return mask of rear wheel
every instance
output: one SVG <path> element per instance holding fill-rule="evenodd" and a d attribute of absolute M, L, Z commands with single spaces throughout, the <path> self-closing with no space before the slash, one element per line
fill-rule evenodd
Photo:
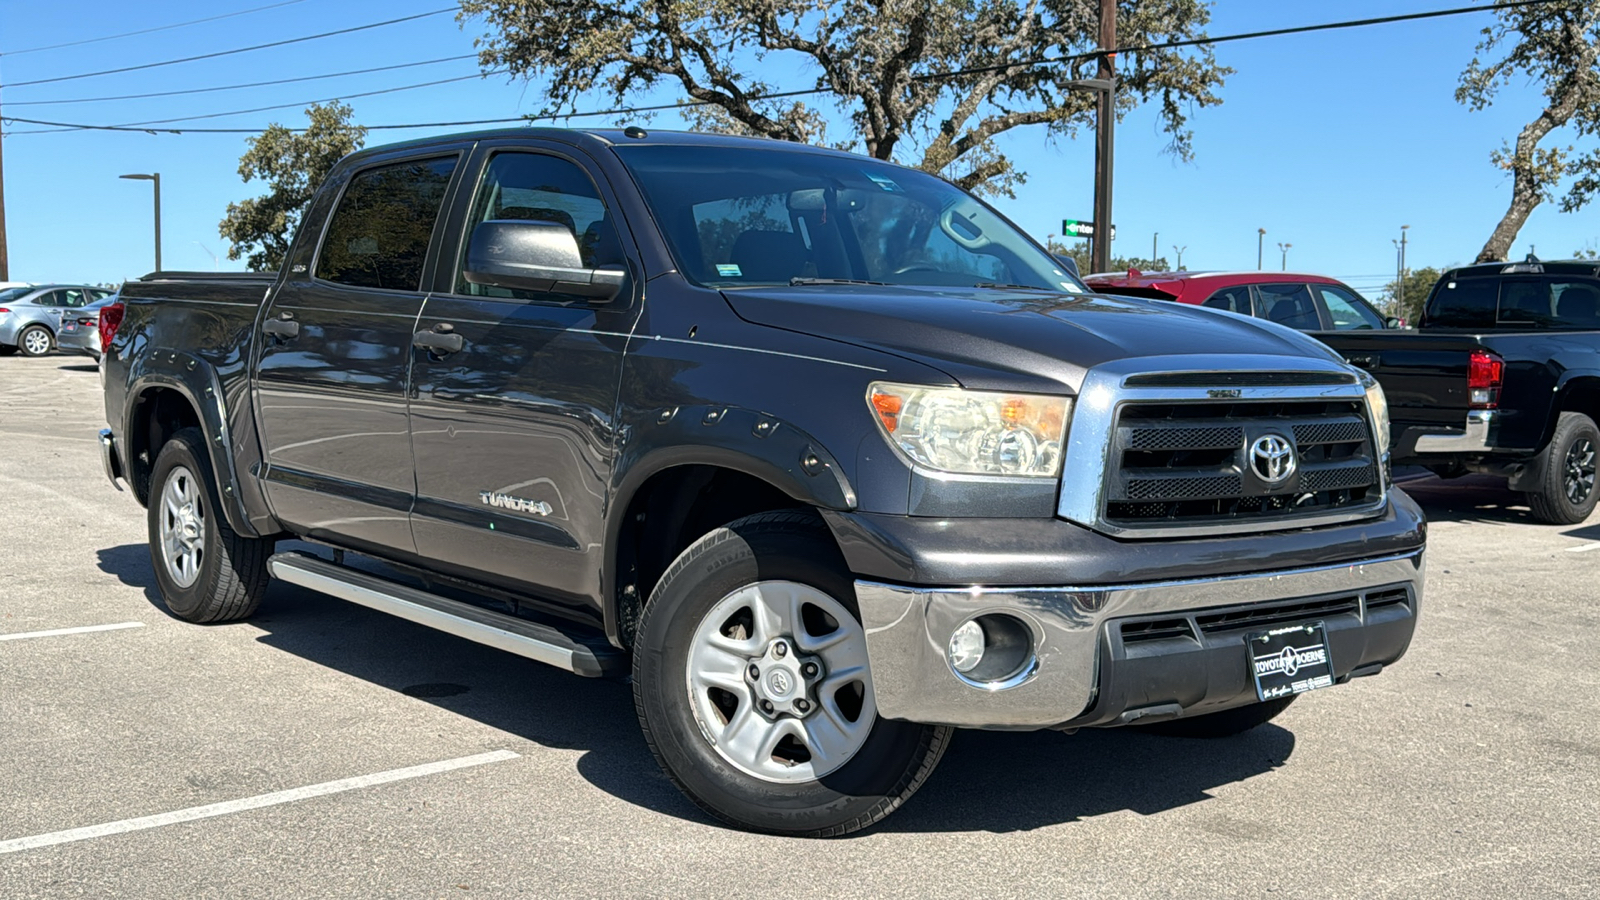
<path fill-rule="evenodd" d="M 1297 694 L 1282 698 L 1260 702 L 1219 712 L 1191 717 L 1184 717 L 1137 727 L 1154 734 L 1177 737 L 1209 739 L 1232 737 L 1268 723 L 1282 713 L 1296 699 Z"/>
<path fill-rule="evenodd" d="M 882 720 L 877 716 L 864 633 L 854 606 L 853 583 L 825 526 L 807 513 L 787 512 L 749 516 L 705 536 L 681 554 L 655 589 L 641 619 L 633 653 L 636 708 L 650 749 L 673 782 L 707 813 L 739 827 L 786 835 L 816 837 L 848 834 L 877 822 L 901 805 L 926 780 L 949 744 L 951 728 Z"/>
<path fill-rule="evenodd" d="M 1535 517 L 1542 521 L 1554 524 L 1576 524 L 1585 521 L 1593 512 L 1600 497 L 1596 490 L 1597 449 L 1600 445 L 1600 431 L 1588 416 L 1574 412 L 1562 412 L 1559 417 L 1553 436 L 1545 451 L 1543 483 L 1539 491 L 1528 495 L 1529 505 Z"/>
<path fill-rule="evenodd" d="M 161 448 L 152 471 L 147 518 L 151 556 L 159 590 L 170 612 L 179 618 L 199 624 L 243 619 L 254 612 L 269 582 L 265 563 L 272 550 L 273 541 L 240 537 L 228 525 L 218 507 L 215 483 L 200 431 L 193 427 L 179 431 Z"/>
<path fill-rule="evenodd" d="M 26 328 L 17 336 L 18 347 L 24 356 L 37 357 L 47 354 L 52 348 L 54 344 L 53 337 L 48 329 L 40 325 L 33 325 Z"/>

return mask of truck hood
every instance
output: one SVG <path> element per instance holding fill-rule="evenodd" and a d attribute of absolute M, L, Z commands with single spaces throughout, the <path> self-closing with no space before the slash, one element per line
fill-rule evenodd
<path fill-rule="evenodd" d="M 1273 323 L 1194 306 L 1138 298 L 982 289 L 855 285 L 810 285 L 730 290 L 722 292 L 737 314 L 747 321 L 891 353 L 944 371 L 969 389 L 1054 392 L 1078 390 L 1087 370 L 1108 361 L 1139 357 L 1221 354 L 1261 356 L 1344 361 L 1315 340 Z"/>

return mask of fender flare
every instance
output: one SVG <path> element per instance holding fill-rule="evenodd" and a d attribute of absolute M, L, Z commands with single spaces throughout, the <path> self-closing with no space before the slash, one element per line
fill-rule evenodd
<path fill-rule="evenodd" d="M 607 509 L 606 546 L 602 584 L 603 615 L 607 637 L 620 646 L 618 551 L 627 512 L 639 490 L 655 476 L 670 469 L 688 466 L 712 466 L 742 473 L 764 481 L 803 505 L 849 512 L 857 507 L 857 495 L 835 456 L 811 435 L 777 417 L 746 408 L 702 405 L 645 410 L 625 429 Z"/>
<path fill-rule="evenodd" d="M 200 422 L 213 472 L 217 480 L 223 514 L 230 527 L 243 537 L 258 538 L 277 529 L 260 529 L 246 507 L 241 482 L 230 451 L 232 437 L 221 382 L 215 367 L 204 360 L 183 351 L 157 349 L 140 355 L 130 370 L 123 433 L 131 443 L 135 434 L 135 419 L 147 394 L 156 389 L 172 390 L 181 396 L 195 412 Z M 270 523 L 270 517 L 263 517 L 262 523 Z"/>

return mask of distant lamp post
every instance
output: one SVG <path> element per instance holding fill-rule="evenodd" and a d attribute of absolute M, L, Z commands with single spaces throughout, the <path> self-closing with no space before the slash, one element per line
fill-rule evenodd
<path fill-rule="evenodd" d="M 1396 246 L 1397 252 L 1396 304 L 1397 310 L 1397 315 L 1403 315 L 1404 305 L 1404 293 L 1405 261 L 1408 225 L 1401 225 L 1401 239 L 1392 242 Z"/>
<path fill-rule="evenodd" d="M 161 177 L 159 173 L 150 174 L 125 174 L 118 177 L 123 179 L 152 181 L 154 189 L 154 229 L 155 271 L 161 271 Z"/>
<path fill-rule="evenodd" d="M 1258 270 L 1263 269 L 1264 251 L 1264 236 L 1267 230 L 1263 228 L 1258 228 Z"/>
<path fill-rule="evenodd" d="M 1187 246 L 1181 247 L 1176 245 L 1172 245 L 1176 255 L 1176 271 L 1184 271 L 1182 260 L 1182 256 Z"/>
<path fill-rule="evenodd" d="M 1288 250 L 1292 247 L 1292 243 L 1279 242 L 1277 245 L 1282 255 L 1281 262 L 1281 271 L 1286 271 L 1287 267 L 1286 263 Z"/>

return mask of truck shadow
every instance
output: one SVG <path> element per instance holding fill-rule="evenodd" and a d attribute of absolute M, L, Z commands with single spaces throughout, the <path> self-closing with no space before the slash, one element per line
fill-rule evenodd
<path fill-rule="evenodd" d="M 575 768 L 588 783 L 624 801 L 667 816 L 714 825 L 661 774 L 640 735 L 629 686 L 615 681 L 586 679 L 292 585 L 274 583 L 250 625 L 264 632 L 257 641 L 322 667 L 416 699 L 545 747 L 584 751 Z M 1024 831 L 1121 810 L 1150 815 L 1207 799 L 1209 790 L 1270 771 L 1286 762 L 1296 744 L 1291 732 L 1270 724 L 1232 740 L 1200 741 L 1156 737 L 1127 731 L 1041 732 L 962 732 L 924 789 L 878 830 L 896 832 Z M 163 612 L 146 546 L 133 544 L 99 550 L 100 569 L 143 591 L 147 600 Z"/>
<path fill-rule="evenodd" d="M 1471 522 L 1476 523 L 1545 525 L 1534 518 L 1523 495 L 1507 489 L 1505 479 L 1490 476 L 1470 475 L 1449 479 L 1428 475 L 1401 481 L 1396 485 L 1422 506 L 1429 521 Z"/>

